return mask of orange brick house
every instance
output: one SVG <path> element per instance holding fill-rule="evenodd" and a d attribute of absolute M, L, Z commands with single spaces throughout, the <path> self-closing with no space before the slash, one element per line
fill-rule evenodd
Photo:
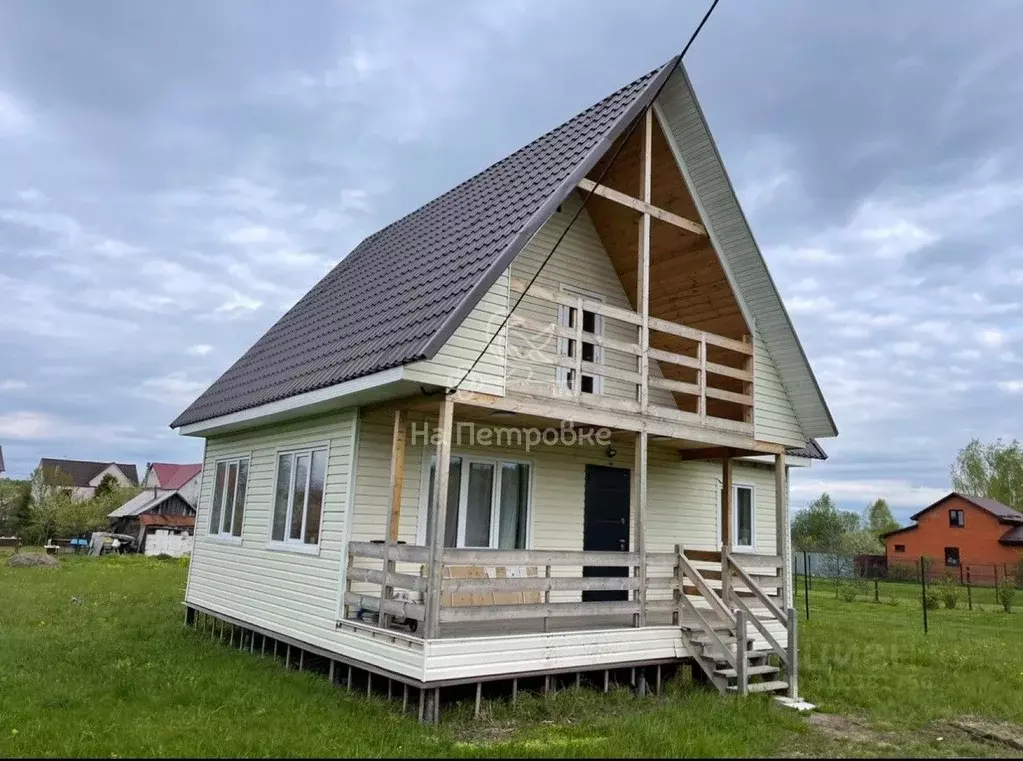
<path fill-rule="evenodd" d="M 886 554 L 889 564 L 912 560 L 925 556 L 931 559 L 940 568 L 942 564 L 949 569 L 957 569 L 962 566 L 983 565 L 1015 566 L 1023 556 L 1023 514 L 992 499 L 968 496 L 953 492 L 910 517 L 916 523 L 885 534 Z"/>

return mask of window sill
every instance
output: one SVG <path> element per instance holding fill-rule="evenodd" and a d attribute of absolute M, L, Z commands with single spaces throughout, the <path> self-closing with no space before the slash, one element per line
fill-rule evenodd
<path fill-rule="evenodd" d="M 319 555 L 320 549 L 318 544 L 293 543 L 277 541 L 271 541 L 266 543 L 266 549 L 273 551 L 310 555 Z"/>
<path fill-rule="evenodd" d="M 758 554 L 755 546 L 734 546 L 730 549 L 733 553 L 746 554 Z"/>
<path fill-rule="evenodd" d="M 242 537 L 231 535 L 219 535 L 207 534 L 203 539 L 210 542 L 215 543 L 237 546 L 242 545 Z"/>

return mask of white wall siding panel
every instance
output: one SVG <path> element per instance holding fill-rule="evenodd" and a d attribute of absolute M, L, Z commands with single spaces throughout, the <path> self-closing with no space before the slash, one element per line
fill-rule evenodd
<path fill-rule="evenodd" d="M 790 401 L 786 388 L 777 370 L 770 352 L 758 330 L 755 336 L 755 355 L 754 380 L 755 412 L 754 419 L 756 439 L 792 447 L 804 447 L 807 439 L 800 426 L 799 420 Z"/>
<path fill-rule="evenodd" d="M 351 453 L 357 413 L 354 409 L 207 440 L 202 481 L 186 597 L 187 602 L 304 643 L 419 678 L 422 667 L 422 652 L 394 651 L 368 645 L 353 635 L 336 631 L 336 615 L 343 558 L 345 514 L 348 509 L 349 480 L 352 470 Z M 329 443 L 319 555 L 267 549 L 277 451 L 320 443 Z M 249 456 L 249 471 L 241 544 L 228 544 L 208 535 L 216 460 L 236 456 Z"/>
<path fill-rule="evenodd" d="M 482 352 L 482 357 L 459 388 L 465 390 L 500 395 L 505 393 L 506 328 L 500 328 L 508 311 L 509 285 L 508 275 L 505 271 L 496 281 L 432 359 L 409 364 L 404 368 L 406 380 L 452 388 L 459 383 Z M 487 343 L 496 332 L 496 337 L 488 348 Z"/>

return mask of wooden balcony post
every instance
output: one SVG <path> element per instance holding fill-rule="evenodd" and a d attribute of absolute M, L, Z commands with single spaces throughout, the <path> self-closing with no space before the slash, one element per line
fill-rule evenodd
<path fill-rule="evenodd" d="M 781 602 L 780 606 L 783 611 L 791 607 L 792 599 L 792 565 L 790 519 L 789 513 L 786 457 L 784 453 L 778 453 L 775 457 L 775 492 L 776 514 L 776 554 L 782 559 L 781 578 L 782 587 L 780 591 Z"/>
<path fill-rule="evenodd" d="M 638 563 L 635 574 L 638 581 L 638 586 L 634 598 L 639 604 L 639 611 L 635 619 L 636 625 L 641 627 L 646 625 L 647 568 L 646 555 L 646 527 L 648 448 L 648 435 L 645 430 L 636 434 L 634 475 L 633 480 L 635 491 L 635 542 L 638 558 Z"/>
<path fill-rule="evenodd" d="M 752 376 L 755 372 L 754 354 L 751 353 L 743 363 L 743 369 Z M 752 424 L 754 421 L 755 406 L 744 407 L 743 418 L 744 422 Z M 754 393 L 754 385 L 751 381 L 743 384 L 743 394 L 752 397 Z M 755 346 L 750 335 L 746 334 L 742 338 L 744 344 L 750 344 L 752 352 L 755 353 Z"/>
<path fill-rule="evenodd" d="M 583 299 L 578 297 L 575 308 L 575 356 L 574 379 L 571 390 L 574 397 L 579 400 L 581 396 L 582 376 L 582 354 L 583 332 Z"/>
<path fill-rule="evenodd" d="M 733 533 L 732 522 L 733 511 L 732 506 L 732 459 L 727 456 L 722 459 L 722 496 L 721 500 L 722 558 L 722 599 L 727 601 L 730 595 L 731 579 L 731 571 L 728 560 L 732 547 L 732 537 Z"/>
<path fill-rule="evenodd" d="M 698 401 L 698 414 L 702 419 L 706 419 L 706 412 L 707 370 L 707 350 L 706 333 L 701 331 L 701 337 L 698 346 L 698 360 L 700 366 L 698 372 L 698 388 L 699 392 Z"/>
<path fill-rule="evenodd" d="M 646 415 L 649 404 L 649 292 L 651 215 L 647 210 L 641 214 L 639 227 L 636 311 L 640 314 L 638 370 L 640 375 L 639 398 L 641 413 Z M 653 112 L 648 109 L 644 117 L 640 166 L 641 170 L 640 180 L 641 200 L 648 205 L 651 201 L 652 173 L 651 163 Z"/>
<path fill-rule="evenodd" d="M 441 403 L 438 423 L 435 474 L 428 515 L 428 540 L 430 544 L 430 554 L 428 570 L 427 602 L 424 637 L 429 638 L 436 638 L 439 632 L 439 618 L 441 591 L 448 488 L 454 403 L 450 396 L 446 396 Z"/>
<path fill-rule="evenodd" d="M 398 408 L 394 413 L 394 420 L 390 469 L 390 500 L 385 537 L 385 545 L 388 550 L 388 555 L 383 562 L 384 580 L 381 585 L 380 600 L 382 601 L 390 599 L 393 589 L 387 582 L 386 574 L 393 572 L 397 565 L 389 555 L 389 550 L 397 545 L 399 533 L 407 431 L 407 412 Z M 379 616 L 379 626 L 387 628 L 390 616 L 381 612 Z"/>

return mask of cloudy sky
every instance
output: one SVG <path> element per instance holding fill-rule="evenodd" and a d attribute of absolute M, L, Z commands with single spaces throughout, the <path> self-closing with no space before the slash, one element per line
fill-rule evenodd
<path fill-rule="evenodd" d="M 678 52 L 706 6 L 702 3 L 511 0 L 463 3 L 183 2 L 0 0 L 0 440 L 11 475 L 25 476 L 41 456 L 134 461 L 199 459 L 201 443 L 170 432 L 168 422 L 360 239 L 510 152 Z M 905 514 L 948 488 L 948 463 L 968 438 L 1021 435 L 1023 392 L 1023 248 L 1019 242 L 1023 185 L 1023 51 L 1017 40 L 1023 8 L 1012 2 L 856 2 L 723 0 L 686 62 L 729 171 L 838 422 L 842 437 L 824 443 L 832 459 L 793 481 L 795 506 L 827 489 L 847 508 L 884 495 Z"/>

